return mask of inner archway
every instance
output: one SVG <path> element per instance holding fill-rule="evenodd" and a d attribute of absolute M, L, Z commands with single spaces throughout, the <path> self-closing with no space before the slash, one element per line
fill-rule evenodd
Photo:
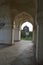
<path fill-rule="evenodd" d="M 33 27 L 32 23 L 31 23 L 27 21 L 22 24 L 20 30 L 21 28 L 21 40 L 32 40 L 33 36 Z"/>
<path fill-rule="evenodd" d="M 13 23 L 13 41 L 20 41 L 21 39 L 21 28 L 22 24 L 26 22 L 26 26 L 28 27 L 30 32 L 28 33 L 26 31 L 26 36 L 27 34 L 32 34 L 29 36 L 32 36 L 32 39 L 30 40 L 33 40 L 33 34 L 34 30 L 33 32 L 34 23 L 34 19 L 33 18 L 29 13 L 25 12 L 23 12 L 19 13 L 19 14 L 15 16 Z M 30 30 L 31 29 L 33 30 Z"/>

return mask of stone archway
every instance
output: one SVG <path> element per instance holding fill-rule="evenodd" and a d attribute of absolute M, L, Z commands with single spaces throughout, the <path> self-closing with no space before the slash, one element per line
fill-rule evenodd
<path fill-rule="evenodd" d="M 23 12 L 19 13 L 16 17 L 15 15 L 15 19 L 14 19 L 16 24 L 19 24 L 17 25 L 21 24 L 26 21 L 30 21 L 33 25 L 34 23 L 34 21 L 32 16 L 26 12 Z"/>
<path fill-rule="evenodd" d="M 33 39 L 33 26 L 29 21 L 25 21 L 24 24 L 23 22 L 20 28 L 21 32 L 21 40 L 25 40 L 30 41 L 28 40 L 32 41 Z"/>
<path fill-rule="evenodd" d="M 33 24 L 34 24 L 34 22 L 33 17 L 29 14 L 25 12 L 23 12 L 19 13 L 16 17 L 15 15 L 14 22 L 13 26 L 14 24 L 13 28 L 14 26 L 13 34 L 14 38 L 13 36 L 13 41 L 19 41 L 21 37 L 20 38 L 21 34 L 20 31 L 20 27 L 22 24 L 23 23 L 26 21 L 28 21 Z"/>

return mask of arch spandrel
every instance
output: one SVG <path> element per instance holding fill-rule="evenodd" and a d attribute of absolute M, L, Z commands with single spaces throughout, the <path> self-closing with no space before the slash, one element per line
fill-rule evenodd
<path fill-rule="evenodd" d="M 25 22 L 26 21 L 28 21 L 32 23 L 33 24 L 34 23 L 33 18 L 31 15 L 25 12 L 23 12 L 21 13 L 16 16 L 15 17 L 15 22 L 18 26 L 19 25 Z"/>

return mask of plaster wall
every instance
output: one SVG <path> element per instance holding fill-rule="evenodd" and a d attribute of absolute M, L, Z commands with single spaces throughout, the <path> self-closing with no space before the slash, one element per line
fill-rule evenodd
<path fill-rule="evenodd" d="M 4 5 L 5 6 L 1 6 L 0 9 L 0 23 L 5 23 L 5 24 L 0 30 L 0 43 L 3 44 L 10 44 L 11 42 L 11 22 L 10 18 L 9 7 Z"/>

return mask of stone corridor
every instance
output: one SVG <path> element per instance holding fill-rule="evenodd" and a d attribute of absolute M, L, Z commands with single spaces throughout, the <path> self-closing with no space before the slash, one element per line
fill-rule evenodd
<path fill-rule="evenodd" d="M 14 45 L 10 46 L 0 49 L 0 65 L 34 65 L 34 61 L 35 61 L 34 57 L 33 48 L 33 43 L 31 41 L 27 41 L 21 40 L 23 41 L 18 42 L 17 41 Z"/>

